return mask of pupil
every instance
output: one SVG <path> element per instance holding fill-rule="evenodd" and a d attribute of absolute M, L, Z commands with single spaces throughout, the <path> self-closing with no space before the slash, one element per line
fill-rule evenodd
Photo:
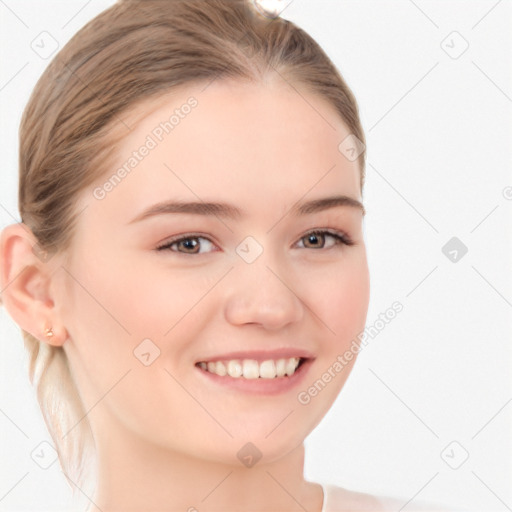
<path fill-rule="evenodd" d="M 319 242 L 319 236 L 315 234 L 312 234 L 308 236 L 309 242 L 313 244 L 314 245 L 320 245 Z"/>
<path fill-rule="evenodd" d="M 197 241 L 194 239 L 189 239 L 187 240 L 182 242 L 185 247 L 185 249 L 194 249 L 197 245 Z"/>
<path fill-rule="evenodd" d="M 319 235 L 311 234 L 313 235 L 308 235 L 309 244 L 310 243 L 319 247 L 321 246 L 320 241 L 321 240 L 323 235 Z"/>

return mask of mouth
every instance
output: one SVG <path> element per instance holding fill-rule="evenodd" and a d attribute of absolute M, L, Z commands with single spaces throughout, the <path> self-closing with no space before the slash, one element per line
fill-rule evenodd
<path fill-rule="evenodd" d="M 261 361 L 254 359 L 235 359 L 225 360 L 203 361 L 196 363 L 196 366 L 203 370 L 221 377 L 229 376 L 233 378 L 252 379 L 277 379 L 287 377 L 291 377 L 307 359 L 302 357 L 289 357 L 291 358 L 268 359 Z"/>
<path fill-rule="evenodd" d="M 196 362 L 195 366 L 203 377 L 210 383 L 240 391 L 258 394 L 273 395 L 287 391 L 295 387 L 304 379 L 307 372 L 315 358 L 310 357 L 302 357 L 297 355 L 292 357 L 264 358 L 255 359 L 253 358 L 215 359 Z"/>

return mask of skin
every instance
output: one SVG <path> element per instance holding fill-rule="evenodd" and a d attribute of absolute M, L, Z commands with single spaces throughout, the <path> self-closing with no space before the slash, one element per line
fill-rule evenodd
<path fill-rule="evenodd" d="M 360 172 L 357 163 L 349 161 L 337 148 L 350 131 L 330 105 L 308 91 L 271 77 L 258 84 L 216 80 L 207 87 L 188 85 L 137 107 L 123 118 L 133 128 L 117 148 L 116 164 L 76 200 L 80 214 L 69 251 L 42 262 L 30 250 L 35 240 L 27 227 L 20 224 L 5 227 L 1 240 L 3 301 L 15 322 L 40 340 L 64 348 L 80 391 L 97 446 L 98 464 L 98 490 L 93 502 L 104 512 L 137 510 L 262 511 L 321 511 L 323 495 L 320 485 L 304 480 L 304 439 L 325 416 L 350 374 L 355 358 L 307 405 L 299 403 L 296 395 L 313 384 L 365 328 L 370 288 L 361 209 L 342 206 L 298 217 L 287 213 L 296 202 L 342 194 L 361 201 Z M 275 396 L 254 395 L 210 384 L 193 365 L 205 355 L 252 349 L 268 350 L 286 346 L 308 350 L 316 357 L 302 385 Z M 148 134 L 192 95 L 199 103 L 102 201 L 92 195 L 144 142 Z M 132 224 L 130 220 L 155 203 L 170 200 L 227 202 L 247 212 L 244 217 L 233 219 L 187 214 L 162 214 Z M 190 254 L 185 247 L 156 251 L 158 247 L 175 235 L 199 234 L 202 254 Z M 263 247 L 263 253 L 249 265 L 234 250 L 249 235 Z M 145 367 L 132 352 L 147 337 L 160 348 L 160 356 Z M 329 229 L 347 233 L 355 245 L 337 244 L 328 234 L 314 246 L 306 235 L 314 229 Z M 236 454 L 249 441 L 259 449 L 263 457 L 251 468 L 242 465 Z M 51 325 L 55 334 L 50 341 L 44 337 L 44 328 Z"/>

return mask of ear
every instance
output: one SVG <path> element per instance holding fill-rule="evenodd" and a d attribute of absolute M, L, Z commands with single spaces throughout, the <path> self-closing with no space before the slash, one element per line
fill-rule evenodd
<path fill-rule="evenodd" d="M 28 332 L 41 341 L 56 346 L 61 346 L 68 337 L 64 327 L 60 324 L 50 292 L 51 277 L 56 268 L 50 263 L 53 258 L 48 259 L 46 253 L 41 250 L 37 240 L 28 226 L 22 223 L 10 225 L 3 229 L 0 236 L 0 287 L 1 299 L 12 319 L 24 330 Z M 48 327 L 52 329 L 53 335 L 48 337 L 46 331 Z"/>

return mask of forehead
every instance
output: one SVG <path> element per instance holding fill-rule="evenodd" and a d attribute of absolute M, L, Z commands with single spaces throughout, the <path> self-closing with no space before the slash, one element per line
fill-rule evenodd
<path fill-rule="evenodd" d="M 111 206 L 128 194 L 134 210 L 143 206 L 150 200 L 154 202 L 172 197 L 199 198 L 215 196 L 217 200 L 233 201 L 233 195 L 242 200 L 248 194 L 268 200 L 270 191 L 284 202 L 295 201 L 314 188 L 320 192 L 340 192 L 360 198 L 358 163 L 347 159 L 339 150 L 339 145 L 351 132 L 328 101 L 296 85 L 290 85 L 282 79 L 258 83 L 224 80 L 215 80 L 208 84 L 191 84 L 174 89 L 169 93 L 140 103 L 124 117 L 124 122 L 131 128 L 116 146 L 116 153 L 111 168 L 94 186 L 102 185 L 117 173 L 122 175 L 122 182 L 113 186 L 106 197 Z"/>

